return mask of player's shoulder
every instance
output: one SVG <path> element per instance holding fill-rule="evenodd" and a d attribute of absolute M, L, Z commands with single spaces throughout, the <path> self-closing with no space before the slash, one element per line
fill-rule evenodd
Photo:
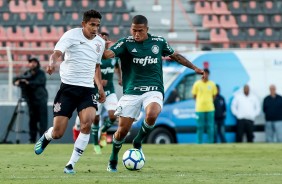
<path fill-rule="evenodd" d="M 64 35 L 67 36 L 74 36 L 80 34 L 81 34 L 82 28 L 74 28 L 72 29 L 71 29 L 65 32 Z"/>
<path fill-rule="evenodd" d="M 105 44 L 105 40 L 99 35 L 96 35 L 95 39 L 96 39 L 100 41 L 104 44 Z"/>

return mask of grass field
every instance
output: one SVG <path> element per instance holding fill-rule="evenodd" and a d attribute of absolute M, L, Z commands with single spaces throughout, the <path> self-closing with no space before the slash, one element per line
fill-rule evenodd
<path fill-rule="evenodd" d="M 63 173 L 63 169 L 70 157 L 73 146 L 72 144 L 53 144 L 49 145 L 43 154 L 39 156 L 35 155 L 33 151 L 33 145 L 29 144 L 23 144 L 17 145 L 0 145 L 0 184 L 13 183 L 42 184 L 40 183 L 69 184 L 77 183 L 82 184 L 88 183 L 97 184 L 111 183 L 112 184 L 135 183 L 133 184 L 144 183 L 164 184 L 167 183 L 191 183 L 195 184 L 199 183 L 220 184 L 242 184 L 246 183 L 257 184 L 282 184 L 282 144 L 227 144 L 205 145 L 144 145 L 143 150 L 146 157 L 146 163 L 144 167 L 141 171 L 129 171 L 125 169 L 120 161 L 118 167 L 118 173 L 110 173 L 105 170 L 111 149 L 111 145 L 103 149 L 103 155 L 95 155 L 92 150 L 93 146 L 89 145 L 87 149 L 75 167 L 76 175 L 67 175 Z M 122 149 L 119 157 L 121 161 L 122 154 L 126 149 L 132 146 L 126 143 Z"/>

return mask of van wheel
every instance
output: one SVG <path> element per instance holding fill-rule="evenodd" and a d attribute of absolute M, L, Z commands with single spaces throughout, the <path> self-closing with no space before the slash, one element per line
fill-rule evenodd
<path fill-rule="evenodd" d="M 174 140 L 172 133 L 167 129 L 162 127 L 161 127 L 154 129 L 149 135 L 147 139 L 147 143 L 162 144 L 168 144 L 175 143 Z"/>

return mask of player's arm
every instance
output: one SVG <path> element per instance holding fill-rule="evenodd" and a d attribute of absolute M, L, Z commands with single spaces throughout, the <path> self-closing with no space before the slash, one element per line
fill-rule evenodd
<path fill-rule="evenodd" d="M 99 96 L 99 102 L 101 103 L 105 102 L 106 98 L 106 97 L 103 87 L 102 82 L 101 71 L 100 64 L 96 64 L 96 67 L 94 80 L 96 85 L 97 85 Z"/>
<path fill-rule="evenodd" d="M 111 50 L 107 49 L 109 50 L 105 50 L 102 57 L 103 59 L 107 59 L 115 57 L 115 53 Z"/>
<path fill-rule="evenodd" d="M 203 70 L 200 69 L 190 62 L 190 61 L 180 54 L 176 52 L 173 53 L 173 54 L 169 56 L 172 60 L 174 60 L 182 65 L 183 65 L 193 70 L 198 74 L 202 74 L 204 79 L 206 76 Z"/>
<path fill-rule="evenodd" d="M 116 64 L 115 67 L 115 71 L 118 77 L 118 84 L 121 85 L 122 85 L 122 77 L 121 68 L 119 64 Z"/>
<path fill-rule="evenodd" d="M 62 52 L 58 50 L 54 50 L 53 54 L 50 56 L 49 65 L 47 67 L 46 71 L 50 76 L 55 70 L 55 65 L 56 63 L 62 55 Z"/>

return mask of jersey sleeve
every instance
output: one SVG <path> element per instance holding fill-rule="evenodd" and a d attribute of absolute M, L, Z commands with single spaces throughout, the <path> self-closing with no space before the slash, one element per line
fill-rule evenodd
<path fill-rule="evenodd" d="M 121 38 L 123 39 L 118 40 L 115 44 L 110 47 L 110 51 L 111 49 L 117 57 L 119 56 L 126 51 L 125 40 L 125 38 Z"/>
<path fill-rule="evenodd" d="M 69 32 L 64 33 L 62 37 L 60 39 L 56 44 L 54 50 L 58 50 L 62 52 L 63 54 L 66 50 L 66 49 L 72 45 L 72 41 L 71 32 L 67 31 Z"/>
<path fill-rule="evenodd" d="M 169 56 L 173 54 L 174 52 L 174 51 L 167 41 L 163 38 L 164 41 L 163 42 L 164 45 L 163 46 L 162 56 Z"/>
<path fill-rule="evenodd" d="M 105 48 L 105 41 L 103 40 L 102 39 L 103 43 L 101 50 L 102 51 L 98 58 L 97 63 L 98 64 L 100 64 L 101 66 L 102 62 L 102 58 Z"/>

